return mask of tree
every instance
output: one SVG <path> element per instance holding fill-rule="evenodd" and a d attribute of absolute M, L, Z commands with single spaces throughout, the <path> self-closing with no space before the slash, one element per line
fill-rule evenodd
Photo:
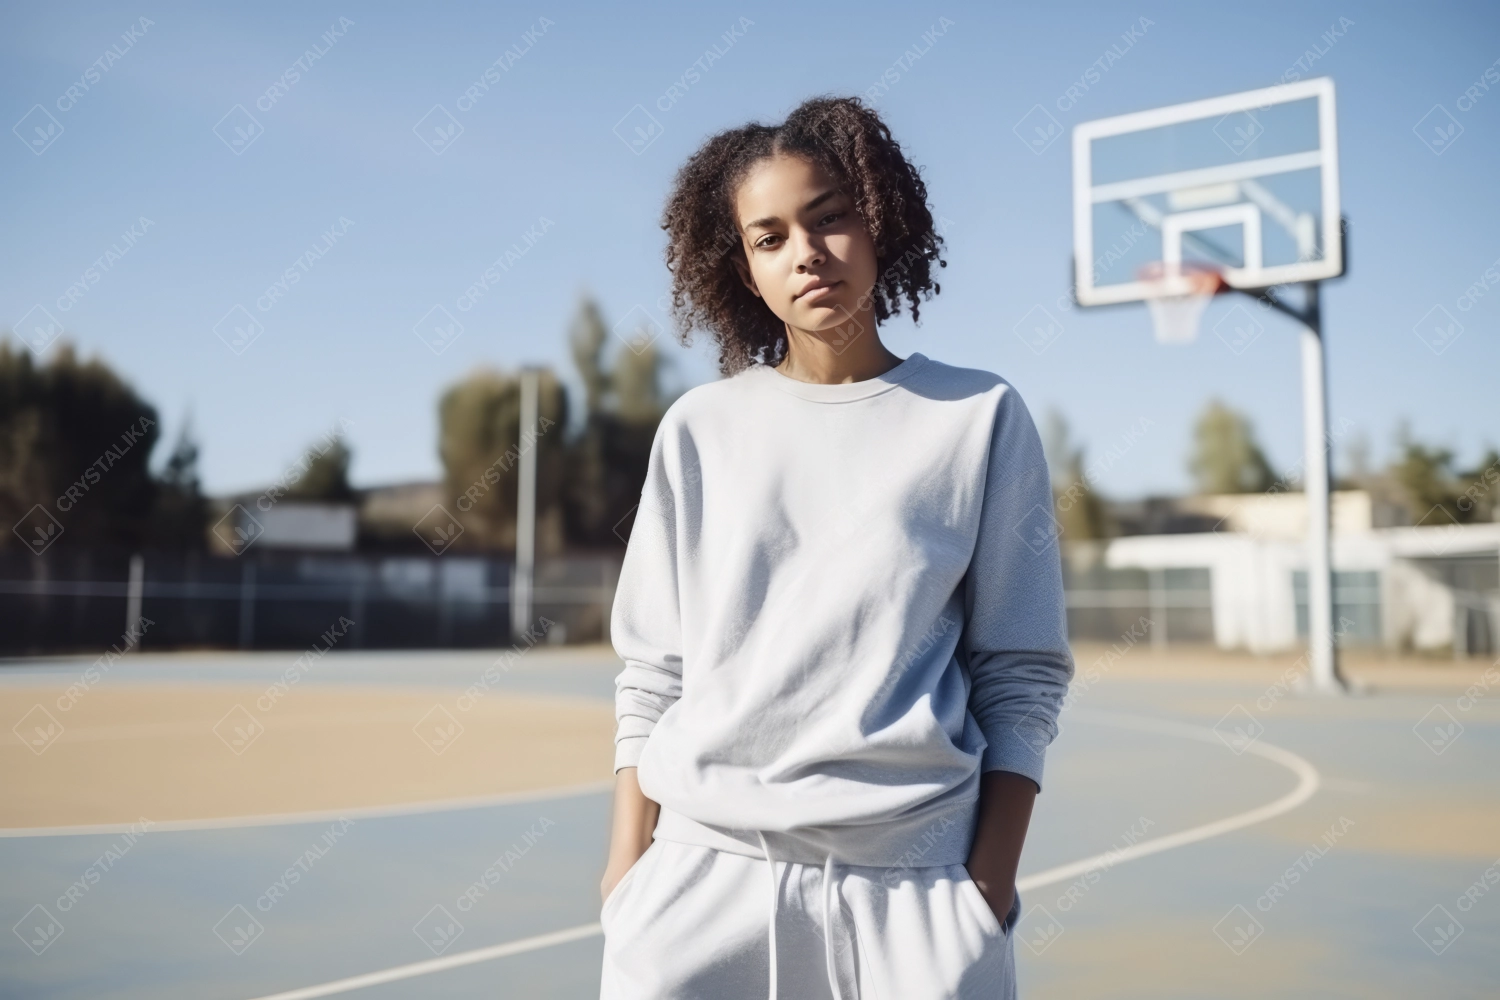
<path fill-rule="evenodd" d="M 208 520 L 208 503 L 202 492 L 198 471 L 199 447 L 192 433 L 191 417 L 184 424 L 159 476 L 154 518 L 153 538 L 158 545 L 168 549 L 187 550 L 203 548 Z"/>
<path fill-rule="evenodd" d="M 565 389 L 549 370 L 540 374 L 537 426 L 521 439 L 519 378 L 514 374 L 486 368 L 473 373 L 444 393 L 439 404 L 440 452 L 451 512 L 466 530 L 459 540 L 460 547 L 507 549 L 515 548 L 519 466 L 523 448 L 535 448 L 537 465 L 537 552 L 542 555 L 559 552 L 563 543 L 562 488 L 567 402 Z"/>
<path fill-rule="evenodd" d="M 1073 447 L 1067 422 L 1059 411 L 1051 410 L 1046 418 L 1043 441 L 1052 487 L 1057 524 L 1065 540 L 1103 539 L 1110 535 L 1109 520 L 1104 503 L 1089 481 L 1085 471 L 1085 450 L 1083 446 Z"/>
<path fill-rule="evenodd" d="M 608 336 L 600 310 L 592 299 L 584 297 L 569 331 L 569 343 L 575 367 L 584 387 L 584 415 L 602 411 L 606 395 L 609 391 L 609 376 L 603 365 L 603 348 Z"/>
<path fill-rule="evenodd" d="M 1189 469 L 1195 480 L 1200 493 L 1211 494 L 1265 492 L 1278 481 L 1255 437 L 1253 429 L 1247 418 L 1215 399 L 1210 401 L 1198 419 L 1194 432 L 1194 450 L 1189 461 Z"/>
<path fill-rule="evenodd" d="M 565 389 L 551 372 L 542 372 L 539 405 L 540 436 L 532 443 L 538 450 L 538 552 L 557 553 L 564 543 L 590 547 L 619 547 L 623 540 L 616 528 L 638 502 L 657 426 L 668 405 L 662 387 L 664 360 L 651 341 L 613 342 L 598 304 L 584 297 L 569 328 L 569 347 L 583 389 L 584 411 L 576 434 L 567 437 L 568 409 Z M 453 497 L 452 512 L 466 529 L 458 544 L 505 549 L 515 545 L 516 496 L 519 459 L 519 382 L 515 374 L 484 369 L 450 388 L 440 401 L 440 446 L 447 492 Z"/>
<path fill-rule="evenodd" d="M 1463 489 L 1456 503 L 1460 514 L 1467 514 L 1470 521 L 1494 521 L 1500 505 L 1500 496 L 1496 496 L 1500 488 L 1500 451 L 1490 445 L 1474 467 L 1459 472 L 1459 479 Z"/>
<path fill-rule="evenodd" d="M 661 386 L 664 360 L 651 340 L 638 336 L 629 343 L 618 343 L 610 357 L 604 352 L 609 337 L 597 305 L 585 297 L 569 334 L 574 361 L 585 387 L 587 406 L 582 427 L 570 448 L 565 495 L 568 539 L 579 545 L 618 547 L 623 539 L 615 528 L 638 502 L 656 429 L 668 405 Z"/>
<path fill-rule="evenodd" d="M 46 365 L 37 366 L 28 350 L 0 340 L 0 519 L 9 527 L 28 517 L 62 525 L 58 544 L 65 547 L 98 546 L 140 546 L 149 539 L 157 488 L 149 470 L 149 458 L 159 435 L 157 411 L 98 358 L 80 361 L 71 343 L 58 343 Z M 19 543 L 13 531 L 0 532 L 0 546 Z"/>
<path fill-rule="evenodd" d="M 1450 448 L 1425 445 L 1413 438 L 1408 427 L 1404 424 L 1397 433 L 1397 454 L 1388 471 L 1403 493 L 1412 522 L 1421 525 L 1474 522 L 1492 520 L 1495 507 L 1495 491 L 1500 485 L 1500 454 L 1491 446 L 1473 469 L 1455 470 L 1456 455 Z M 1436 513 L 1437 507 L 1446 512 L 1446 516 Z"/>
<path fill-rule="evenodd" d="M 352 453 L 341 435 L 335 435 L 324 448 L 313 447 L 308 450 L 305 472 L 288 489 L 286 495 L 290 498 L 331 502 L 348 502 L 353 500 L 354 492 L 348 480 L 348 473 L 352 458 Z"/>

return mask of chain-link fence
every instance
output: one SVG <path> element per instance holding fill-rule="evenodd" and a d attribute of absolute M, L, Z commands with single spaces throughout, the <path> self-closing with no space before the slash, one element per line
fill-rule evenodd
<path fill-rule="evenodd" d="M 15 655 L 102 651 L 136 645 L 145 648 L 301 649 L 338 623 L 343 648 L 477 648 L 507 645 L 524 638 L 512 633 L 510 609 L 513 562 L 508 558 L 450 553 L 441 557 L 295 553 L 261 550 L 234 559 L 200 554 L 154 553 L 0 554 L 0 655 Z M 532 601 L 532 636 L 544 633 L 551 642 L 603 641 L 608 639 L 608 620 L 620 563 L 618 556 L 598 555 L 545 560 L 537 568 Z"/>

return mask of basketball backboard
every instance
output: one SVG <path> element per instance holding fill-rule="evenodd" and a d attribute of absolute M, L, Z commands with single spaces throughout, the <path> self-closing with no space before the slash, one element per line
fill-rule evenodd
<path fill-rule="evenodd" d="M 1192 269 L 1218 270 L 1227 289 L 1253 289 L 1337 277 L 1343 269 L 1333 80 L 1319 78 L 1082 123 L 1074 128 L 1074 224 L 1076 301 L 1084 307 L 1145 300 L 1191 291 L 1177 276 Z"/>

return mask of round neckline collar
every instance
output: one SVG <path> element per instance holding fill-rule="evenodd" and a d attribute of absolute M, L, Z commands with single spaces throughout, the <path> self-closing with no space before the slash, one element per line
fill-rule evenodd
<path fill-rule="evenodd" d="M 871 379 L 856 382 L 838 383 L 816 383 L 802 381 L 783 374 L 770 365 L 755 366 L 764 370 L 766 378 L 782 390 L 805 399 L 820 402 L 842 402 L 867 398 L 890 390 L 910 376 L 926 363 L 928 359 L 920 353 L 914 352 L 897 366 Z"/>

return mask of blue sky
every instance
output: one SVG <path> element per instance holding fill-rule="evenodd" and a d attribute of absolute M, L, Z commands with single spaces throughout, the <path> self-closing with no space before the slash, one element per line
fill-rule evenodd
<path fill-rule="evenodd" d="M 927 180 L 934 210 L 948 221 L 948 269 L 919 329 L 897 320 L 882 331 L 894 350 L 999 372 L 1019 387 L 1036 415 L 1060 408 L 1093 456 L 1116 452 L 1097 484 L 1117 497 L 1184 489 L 1191 419 L 1212 394 L 1249 413 L 1278 469 L 1301 458 L 1297 330 L 1279 317 L 1240 355 L 1209 334 L 1187 348 L 1156 346 L 1143 307 L 1080 312 L 1055 307 L 1067 294 L 1071 239 L 1069 142 L 1033 153 L 1012 129 L 1039 103 L 1063 124 L 1268 85 L 1292 71 L 1337 81 L 1344 209 L 1352 224 L 1351 273 L 1324 289 L 1332 422 L 1385 456 L 1399 420 L 1471 461 L 1500 435 L 1496 390 L 1500 192 L 1500 82 L 1500 10 L 1492 5 L 1183 4 L 993 5 L 986 4 L 650 5 L 648 13 L 580 3 L 426 6 L 263 3 L 234 9 L 148 3 L 11 6 L 0 42 L 3 109 L 29 139 L 39 121 L 56 135 L 39 155 L 15 134 L 0 140 L 0 330 L 42 304 L 85 351 L 102 356 L 161 409 L 169 438 L 191 409 L 211 492 L 259 486 L 277 477 L 322 433 L 347 421 L 357 486 L 438 475 L 435 406 L 440 390 L 476 366 L 539 363 L 570 371 L 564 332 L 582 291 L 595 295 L 612 323 L 645 311 L 665 323 L 660 208 L 675 169 L 708 133 L 752 119 L 774 120 L 814 93 L 860 93 L 896 76 L 875 102 Z M 1037 304 L 1056 314 L 1064 333 L 1038 356 L 1013 331 Z M 666 347 L 681 386 L 716 377 L 703 338 L 693 348 Z M 638 103 L 663 126 L 658 138 L 637 154 L 615 130 Z M 462 323 L 462 333 L 438 353 L 413 330 L 438 305 Z M 1439 305 L 1464 328 L 1439 354 L 1413 328 Z M 261 333 L 238 354 L 214 330 L 239 305 Z M 1415 130 L 1452 120 L 1457 135 L 1439 156 Z M 1124 53 L 1069 100 L 1063 96 L 1111 48 Z M 239 153 L 228 143 L 246 123 L 238 104 L 260 127 Z M 434 152 L 438 124 L 455 134 Z M 1211 305 L 1206 329 L 1232 302 Z"/>

